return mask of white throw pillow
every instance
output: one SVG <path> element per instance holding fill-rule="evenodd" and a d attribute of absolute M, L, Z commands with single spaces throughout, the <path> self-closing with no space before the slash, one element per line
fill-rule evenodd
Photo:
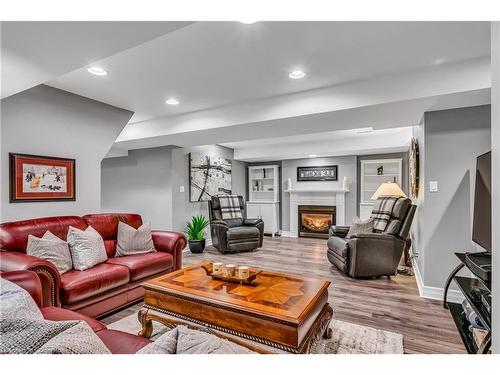
<path fill-rule="evenodd" d="M 61 275 L 72 269 L 73 265 L 68 243 L 53 234 L 47 230 L 41 239 L 32 235 L 28 235 L 27 254 L 29 255 L 41 258 L 53 263 Z"/>
<path fill-rule="evenodd" d="M 116 252 L 115 257 L 137 254 L 147 253 L 156 251 L 153 243 L 150 223 L 145 223 L 136 229 L 123 222 L 119 221 L 118 225 L 117 242 Z"/>
<path fill-rule="evenodd" d="M 102 236 L 92 227 L 89 225 L 85 231 L 70 226 L 68 231 L 67 240 L 69 246 L 74 268 L 81 271 L 88 269 L 107 260 L 107 254 Z"/>
<path fill-rule="evenodd" d="M 43 316 L 38 306 L 31 296 L 26 290 L 14 283 L 4 278 L 0 278 L 0 319 L 14 318 L 18 319 L 43 320 Z"/>

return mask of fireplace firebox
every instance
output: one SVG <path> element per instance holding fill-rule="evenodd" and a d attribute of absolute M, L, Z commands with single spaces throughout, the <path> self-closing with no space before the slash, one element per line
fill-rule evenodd
<path fill-rule="evenodd" d="M 326 240 L 329 236 L 329 228 L 336 223 L 336 210 L 335 206 L 311 205 L 298 205 L 298 233 L 299 237 L 325 238 Z"/>

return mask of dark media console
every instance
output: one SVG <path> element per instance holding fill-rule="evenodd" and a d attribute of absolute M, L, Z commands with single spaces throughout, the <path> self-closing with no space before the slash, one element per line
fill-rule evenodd
<path fill-rule="evenodd" d="M 488 353 L 491 345 L 491 253 L 455 253 L 461 262 L 452 272 L 445 283 L 443 303 L 444 307 L 449 309 L 466 349 L 468 353 L 473 354 L 479 353 L 483 354 Z M 478 346 L 470 329 L 470 324 L 463 309 L 462 304 L 457 303 L 447 302 L 447 297 L 449 286 L 454 279 L 459 288 L 477 316 L 482 325 L 487 332 L 486 336 Z M 466 266 L 478 278 L 456 276 L 459 271 Z"/>

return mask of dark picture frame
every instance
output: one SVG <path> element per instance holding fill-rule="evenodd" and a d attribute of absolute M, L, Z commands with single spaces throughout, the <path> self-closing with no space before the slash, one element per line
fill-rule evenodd
<path fill-rule="evenodd" d="M 297 181 L 338 181 L 338 165 L 331 165 L 329 166 L 323 166 L 301 167 L 297 167 Z"/>
<path fill-rule="evenodd" d="M 10 203 L 37 202 L 62 201 L 76 201 L 76 160 L 74 159 L 46 156 L 25 154 L 9 153 L 9 179 Z"/>
<path fill-rule="evenodd" d="M 189 164 L 189 202 L 205 202 L 210 200 L 213 195 L 222 194 L 231 194 L 232 190 L 232 160 L 224 157 L 201 154 L 194 152 L 188 154 Z M 198 160 L 195 163 L 194 159 Z"/>

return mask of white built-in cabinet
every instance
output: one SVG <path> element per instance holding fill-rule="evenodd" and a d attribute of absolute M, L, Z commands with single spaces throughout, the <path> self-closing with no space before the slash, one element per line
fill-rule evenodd
<path fill-rule="evenodd" d="M 397 182 L 400 187 L 402 186 L 402 159 L 376 159 L 372 160 L 361 160 L 360 183 L 359 211 L 361 220 L 370 217 L 373 207 L 374 200 L 371 199 L 371 197 L 382 183 L 388 181 Z"/>
<path fill-rule="evenodd" d="M 264 165 L 260 166 L 248 166 L 249 199 L 247 202 L 247 218 L 261 218 L 264 222 L 264 229 L 265 233 L 269 233 L 273 236 L 279 232 L 279 166 L 275 165 Z"/>

